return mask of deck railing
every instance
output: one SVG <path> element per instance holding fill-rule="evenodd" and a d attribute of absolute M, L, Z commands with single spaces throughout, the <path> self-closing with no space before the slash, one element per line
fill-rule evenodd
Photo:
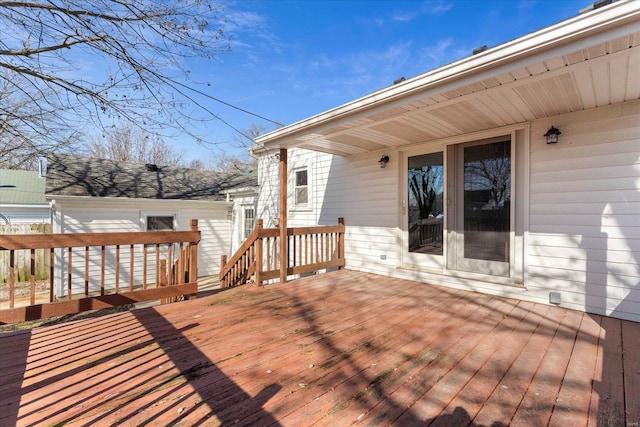
<path fill-rule="evenodd" d="M 330 268 L 341 268 L 345 266 L 344 249 L 344 238 L 345 228 L 344 221 L 340 217 L 338 225 L 328 226 L 306 227 L 295 227 L 287 229 L 287 249 L 286 260 L 287 276 L 309 273 Z M 234 255 L 228 261 L 226 256 L 222 256 L 219 276 L 221 287 L 228 287 L 246 283 L 253 275 L 257 284 L 280 277 L 280 229 L 264 229 L 262 219 L 257 219 L 255 229 Z"/>
<path fill-rule="evenodd" d="M 74 233 L 31 235 L 0 235 L 0 251 L 8 252 L 8 281 L 0 284 L 0 324 L 75 313 L 156 299 L 169 303 L 181 297 L 195 296 L 197 292 L 197 250 L 200 237 L 196 220 L 191 220 L 190 231 L 129 232 L 107 233 Z M 27 251 L 32 271 L 37 264 L 36 254 L 43 254 L 49 258 L 50 272 L 48 281 L 36 281 L 36 275 L 31 273 L 29 282 L 21 283 L 16 281 L 15 261 L 19 253 Z"/>

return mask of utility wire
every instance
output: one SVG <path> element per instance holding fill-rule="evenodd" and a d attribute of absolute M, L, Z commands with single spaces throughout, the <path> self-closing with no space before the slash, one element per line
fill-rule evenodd
<path fill-rule="evenodd" d="M 174 83 L 189 90 L 207 98 L 227 106 L 237 110 L 261 119 L 269 122 L 274 124 L 278 126 L 285 126 L 281 123 L 270 119 L 253 112 L 246 110 L 231 104 L 215 97 L 199 90 L 174 80 Z M 219 119 L 221 118 L 215 117 Z"/>

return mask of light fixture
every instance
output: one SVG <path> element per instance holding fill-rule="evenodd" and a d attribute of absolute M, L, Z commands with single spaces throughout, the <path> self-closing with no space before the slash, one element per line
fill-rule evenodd
<path fill-rule="evenodd" d="M 388 160 L 390 160 L 388 155 L 383 155 L 379 161 L 380 166 L 381 168 L 385 168 L 387 163 L 390 161 Z"/>
<path fill-rule="evenodd" d="M 552 125 L 549 129 L 544 135 L 546 138 L 546 143 L 549 144 L 554 144 L 558 142 L 558 138 L 561 133 L 558 129 L 553 126 Z"/>

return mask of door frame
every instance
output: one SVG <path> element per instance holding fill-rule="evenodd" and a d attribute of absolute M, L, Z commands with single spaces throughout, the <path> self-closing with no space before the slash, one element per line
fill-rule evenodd
<path fill-rule="evenodd" d="M 451 185 L 449 193 L 451 197 L 447 204 L 450 208 L 446 215 L 449 219 L 449 224 L 453 225 L 448 230 L 449 249 L 446 266 L 449 270 L 462 271 L 500 277 L 513 277 L 515 254 L 514 250 L 515 230 L 515 209 L 518 197 L 515 193 L 516 185 L 516 178 L 513 166 L 516 162 L 515 131 L 494 137 L 475 140 L 448 146 L 446 150 L 452 152 L 449 157 L 448 171 Z M 483 260 L 465 257 L 464 235 L 464 217 L 465 213 L 464 200 L 464 150 L 469 147 L 474 147 L 508 140 L 510 145 L 510 192 L 511 202 L 509 208 L 508 262 Z"/>
<path fill-rule="evenodd" d="M 400 228 L 402 236 L 400 240 L 400 253 L 399 257 L 402 267 L 418 269 L 431 270 L 442 272 L 445 267 L 445 256 L 447 249 L 447 240 L 446 236 L 447 224 L 446 206 L 447 194 L 447 176 L 446 169 L 447 159 L 446 146 L 443 144 L 431 144 L 426 147 L 417 147 L 401 152 L 401 163 L 401 197 Z M 437 255 L 412 253 L 408 251 L 409 243 L 408 218 L 408 194 L 409 190 L 408 177 L 408 162 L 410 157 L 426 154 L 438 153 L 436 152 L 443 152 L 444 182 L 444 190 L 443 199 L 444 203 L 443 236 L 443 255 Z"/>
<path fill-rule="evenodd" d="M 398 244 L 398 268 L 428 272 L 459 278 L 527 288 L 527 260 L 528 252 L 527 245 L 529 225 L 529 188 L 531 131 L 529 122 L 518 124 L 415 144 L 408 145 L 399 149 L 399 180 L 398 225 L 399 235 Z M 510 217 L 511 224 L 510 239 L 510 264 L 508 277 L 450 268 L 448 262 L 450 249 L 449 238 L 451 217 L 448 213 L 452 206 L 450 187 L 451 174 L 446 170 L 449 163 L 449 146 L 463 144 L 507 135 L 511 136 L 512 199 Z M 407 179 L 408 157 L 442 150 L 445 167 L 444 182 L 445 215 L 444 222 L 443 254 L 441 263 L 419 263 L 408 256 L 408 215 L 404 203 L 407 199 L 408 184 Z"/>

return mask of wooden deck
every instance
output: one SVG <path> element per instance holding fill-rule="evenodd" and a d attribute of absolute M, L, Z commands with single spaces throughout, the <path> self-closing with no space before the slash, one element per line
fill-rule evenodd
<path fill-rule="evenodd" d="M 639 426 L 640 414 L 640 324 L 531 303 L 343 270 L 277 285 L 238 287 L 195 300 L 0 335 L 0 425 L 272 425 L 295 426 L 326 425 L 545 426 L 613 425 Z"/>

